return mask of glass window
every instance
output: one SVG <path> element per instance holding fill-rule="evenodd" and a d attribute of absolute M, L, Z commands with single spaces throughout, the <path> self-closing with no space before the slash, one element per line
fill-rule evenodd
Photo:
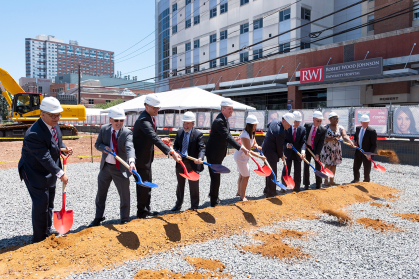
<path fill-rule="evenodd" d="M 263 55 L 262 56 L 263 52 L 263 49 L 256 49 L 258 50 L 254 50 L 253 53 L 253 59 L 257 59 L 262 57 Z"/>
<path fill-rule="evenodd" d="M 186 74 L 191 73 L 191 68 L 190 67 L 185 70 Z"/>
<path fill-rule="evenodd" d="M 224 57 L 220 58 L 220 66 L 228 65 L 227 64 L 227 57 Z"/>
<path fill-rule="evenodd" d="M 216 34 L 212 34 L 211 36 L 210 34 L 210 43 L 212 43 L 216 42 L 217 38 L 216 39 Z"/>
<path fill-rule="evenodd" d="M 300 44 L 300 48 L 301 50 L 310 48 L 310 43 L 302 42 Z"/>
<path fill-rule="evenodd" d="M 245 23 L 245 24 L 240 25 L 240 34 L 243 34 L 249 32 L 249 23 Z"/>
<path fill-rule="evenodd" d="M 176 3 L 172 5 L 172 12 L 178 11 L 177 10 L 177 3 Z"/>
<path fill-rule="evenodd" d="M 285 53 L 290 52 L 290 43 L 287 43 L 279 45 L 279 49 L 280 53 Z"/>
<path fill-rule="evenodd" d="M 177 69 L 172 69 L 172 76 L 177 76 Z"/>
<path fill-rule="evenodd" d="M 94 104 L 94 99 L 89 99 L 89 104 Z"/>
<path fill-rule="evenodd" d="M 311 19 L 311 11 L 307 9 L 303 8 L 301 8 L 301 17 L 302 19 L 310 21 Z"/>
<path fill-rule="evenodd" d="M 178 33 L 177 32 L 177 25 L 173 26 L 172 27 L 172 34 Z"/>
<path fill-rule="evenodd" d="M 240 5 L 243 5 L 249 3 L 249 0 L 240 0 Z"/>
<path fill-rule="evenodd" d="M 263 27 L 263 18 L 261 18 L 257 20 L 254 20 L 253 24 L 254 26 L 254 30 L 258 29 Z"/>
<path fill-rule="evenodd" d="M 189 20 L 186 20 L 185 25 L 185 29 L 189 28 L 190 26 L 191 28 L 191 19 L 187 19 Z"/>
<path fill-rule="evenodd" d="M 210 60 L 210 68 L 215 68 L 216 66 L 216 60 L 212 60 L 211 62 Z"/>
<path fill-rule="evenodd" d="M 226 4 L 221 4 L 220 7 L 220 14 L 222 14 L 228 11 L 228 3 L 224 3 Z"/>
<path fill-rule="evenodd" d="M 191 0 L 185 0 L 185 5 L 187 5 L 191 3 Z"/>
<path fill-rule="evenodd" d="M 290 19 L 290 8 L 285 10 L 284 10 L 280 12 L 280 22 Z"/>
<path fill-rule="evenodd" d="M 374 23 L 373 25 L 374 19 L 374 15 L 369 15 L 368 17 L 368 21 L 369 25 L 368 26 L 368 31 L 374 31 Z M 372 24 L 369 23 L 371 23 L 372 21 Z"/>
<path fill-rule="evenodd" d="M 191 43 L 186 43 L 185 46 L 185 51 L 190 51 L 191 49 Z"/>
<path fill-rule="evenodd" d="M 194 25 L 201 23 L 200 22 L 200 15 L 198 15 L 194 17 Z"/>
<path fill-rule="evenodd" d="M 172 50 L 172 55 L 176 55 L 177 53 L 177 47 L 173 47 Z"/>
<path fill-rule="evenodd" d="M 200 67 L 198 66 L 200 65 L 196 65 L 195 67 L 194 65 L 194 72 L 199 72 Z"/>
<path fill-rule="evenodd" d="M 197 48 L 201 47 L 200 46 L 200 41 L 199 40 L 200 39 L 194 41 L 194 49 Z"/>
<path fill-rule="evenodd" d="M 210 10 L 210 18 L 212 18 L 216 16 L 217 14 L 217 7 L 216 7 Z"/>
<path fill-rule="evenodd" d="M 248 52 L 243 52 L 245 53 L 241 53 L 240 56 L 240 62 L 243 62 L 248 61 Z"/>
<path fill-rule="evenodd" d="M 220 34 L 220 40 L 228 39 L 227 38 L 227 30 L 223 30 L 225 31 L 221 31 Z"/>
<path fill-rule="evenodd" d="M 413 20 L 417 20 L 419 17 L 419 12 L 414 12 L 413 15 Z"/>

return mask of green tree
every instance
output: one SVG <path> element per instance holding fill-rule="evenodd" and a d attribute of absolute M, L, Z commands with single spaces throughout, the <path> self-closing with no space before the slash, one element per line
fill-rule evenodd
<path fill-rule="evenodd" d="M 8 102 L 7 104 L 6 100 L 2 94 L 2 90 L 0 86 L 0 118 L 4 120 L 5 120 L 8 112 L 7 108 L 8 106 Z M 9 95 L 10 97 L 10 94 Z"/>
<path fill-rule="evenodd" d="M 102 104 L 98 104 L 93 107 L 96 108 L 106 109 L 116 105 L 120 104 L 124 102 L 125 101 L 121 99 L 118 99 L 114 100 L 108 103 Z"/>

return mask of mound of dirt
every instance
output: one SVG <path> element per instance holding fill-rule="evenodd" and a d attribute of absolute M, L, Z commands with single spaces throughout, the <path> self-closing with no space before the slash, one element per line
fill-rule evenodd
<path fill-rule="evenodd" d="M 322 212 L 331 216 L 333 216 L 337 218 L 340 224 L 347 224 L 351 223 L 351 218 L 344 212 L 340 210 L 331 209 L 326 208 L 322 208 Z"/>
<path fill-rule="evenodd" d="M 372 228 L 373 229 L 381 232 L 388 231 L 402 232 L 403 230 L 399 228 L 392 224 L 387 223 L 378 219 L 362 218 L 358 219 L 357 218 L 357 222 L 363 225 L 368 228 Z"/>
<path fill-rule="evenodd" d="M 399 164 L 400 162 L 400 161 L 396 153 L 392 150 L 380 150 L 376 153 L 380 156 L 390 157 L 390 162 L 392 163 Z"/>
<path fill-rule="evenodd" d="M 200 258 L 186 257 L 186 259 L 190 264 L 194 266 L 195 269 L 203 269 L 211 271 L 217 271 L 222 272 L 225 268 L 225 266 L 221 261 L 217 260 L 212 260 Z"/>
<path fill-rule="evenodd" d="M 374 202 L 370 203 L 369 204 L 369 205 L 379 207 L 386 207 L 390 208 L 389 204 L 386 204 L 386 205 Z"/>
<path fill-rule="evenodd" d="M 153 279 L 157 278 L 162 279 L 187 279 L 220 278 L 230 278 L 230 276 L 217 274 L 216 275 L 209 273 L 201 273 L 197 272 L 184 274 L 180 273 L 173 273 L 166 269 L 158 271 L 144 270 L 142 270 L 138 271 L 134 278 L 137 279 Z"/>
<path fill-rule="evenodd" d="M 411 213 L 400 214 L 398 213 L 392 213 L 395 215 L 403 218 L 404 219 L 414 222 L 419 222 L 419 214 Z"/>

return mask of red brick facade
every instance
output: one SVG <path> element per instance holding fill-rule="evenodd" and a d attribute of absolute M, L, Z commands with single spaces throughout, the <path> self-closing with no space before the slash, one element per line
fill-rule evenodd
<path fill-rule="evenodd" d="M 412 27 L 413 16 L 413 12 L 411 11 L 406 14 L 395 17 L 391 19 L 387 20 L 374 24 L 374 34 L 379 34 L 396 30 Z M 375 12 L 374 15 L 374 19 L 377 20 L 383 17 L 397 12 L 410 7 L 414 4 L 412 0 L 404 0 L 400 2 L 389 7 Z M 383 6 L 387 5 L 391 3 L 396 2 L 395 0 L 375 0 L 375 4 L 374 8 L 378 9 Z"/>
<path fill-rule="evenodd" d="M 410 81 L 406 81 L 404 82 L 399 82 L 380 84 L 375 84 L 374 87 L 373 94 L 374 96 L 381 95 L 386 95 L 398 93 L 399 94 L 406 93 L 410 93 L 411 82 Z"/>
<path fill-rule="evenodd" d="M 62 83 L 58 84 L 54 84 L 50 85 L 50 93 L 55 95 L 61 91 L 65 91 L 69 89 L 75 88 L 77 86 L 74 84 L 65 83 Z"/>

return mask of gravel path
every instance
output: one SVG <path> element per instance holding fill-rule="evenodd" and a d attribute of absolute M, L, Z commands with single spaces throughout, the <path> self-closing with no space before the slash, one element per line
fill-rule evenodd
<path fill-rule="evenodd" d="M 272 231 L 276 228 L 287 228 L 302 231 L 317 232 L 306 240 L 295 239 L 286 241 L 301 248 L 304 252 L 312 255 L 309 260 L 288 263 L 280 260 L 270 259 L 247 252 L 243 253 L 236 249 L 235 245 L 255 243 L 252 237 L 253 232 L 191 245 L 151 256 L 138 261 L 127 262 L 124 266 L 91 274 L 89 273 L 69 276 L 72 278 L 132 278 L 139 269 L 147 269 L 158 270 L 166 268 L 176 272 L 193 272 L 192 266 L 183 259 L 183 255 L 205 258 L 218 259 L 226 265 L 225 272 L 240 278 L 322 278 L 419 278 L 419 259 L 418 254 L 419 248 L 418 223 L 407 221 L 390 213 L 419 213 L 418 167 L 382 163 L 387 170 L 384 175 L 372 169 L 371 180 L 379 184 L 391 186 L 402 190 L 399 200 L 389 203 L 392 208 L 371 206 L 367 203 L 355 204 L 346 209 L 352 219 L 367 217 L 386 221 L 404 229 L 403 233 L 377 233 L 357 224 L 350 226 L 340 226 L 334 218 L 324 215 L 318 220 L 299 220 L 280 223 L 259 230 Z M 0 248 L 30 242 L 31 230 L 30 198 L 24 183 L 19 181 L 17 169 L 0 170 Z M 95 209 L 94 202 L 97 186 L 98 163 L 81 163 L 68 165 L 69 182 L 68 189 L 68 209 L 74 209 L 74 217 L 73 232 L 84 228 L 93 220 Z M 175 195 L 176 183 L 173 159 L 156 159 L 152 173 L 159 188 L 152 191 L 152 209 L 166 214 L 174 206 L 176 199 Z M 220 196 L 222 204 L 233 203 L 239 200 L 235 196 L 237 188 L 236 181 L 238 175 L 232 156 L 228 156 L 224 164 L 232 170 L 231 174 L 223 175 Z M 115 187 L 111 187 L 109 192 L 106 213 L 107 223 L 119 223 L 119 198 Z M 346 158 L 337 170 L 336 183 L 349 183 L 352 179 L 352 160 Z M 261 198 L 264 185 L 263 179 L 255 175 L 251 175 L 247 193 L 249 199 Z M 200 205 L 204 207 L 209 206 L 209 175 L 206 169 L 202 174 L 200 190 L 201 200 Z M 134 219 L 136 211 L 135 184 L 131 182 L 131 214 Z M 190 207 L 189 191 L 185 189 L 185 199 L 182 210 Z M 56 210 L 61 208 L 61 195 L 56 196 Z M 388 204 L 383 199 L 374 202 Z M 314 175 L 310 178 L 314 184 Z"/>

